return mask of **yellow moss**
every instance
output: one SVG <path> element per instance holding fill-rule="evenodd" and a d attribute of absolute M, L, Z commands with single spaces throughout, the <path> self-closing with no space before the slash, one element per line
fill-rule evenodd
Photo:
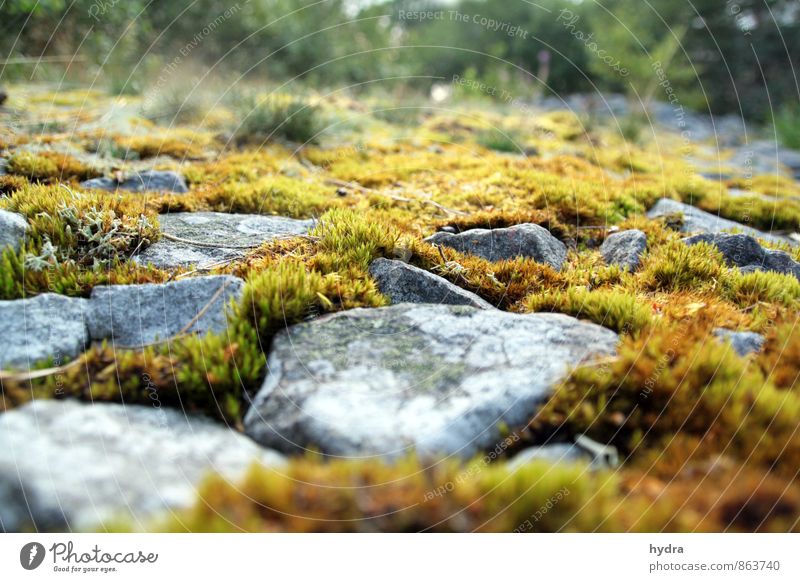
<path fill-rule="evenodd" d="M 209 151 L 210 142 L 209 138 L 200 134 L 182 135 L 170 134 L 159 134 L 135 136 L 119 136 L 115 140 L 118 147 L 135 152 L 143 159 L 160 156 L 169 156 L 181 160 L 204 158 Z"/>
<path fill-rule="evenodd" d="M 302 218 L 318 216 L 327 209 L 338 204 L 338 198 L 334 187 L 324 186 L 312 181 L 292 178 L 278 175 L 247 182 L 230 182 L 206 191 L 201 191 L 200 196 L 210 209 L 227 212 L 270 214 Z"/>
<path fill-rule="evenodd" d="M 526 308 L 531 311 L 552 311 L 564 313 L 582 319 L 586 319 L 619 332 L 629 333 L 638 332 L 653 322 L 652 308 L 646 299 L 610 289 L 590 291 L 583 287 L 573 287 L 565 291 L 547 291 L 529 296 L 526 301 Z"/>
<path fill-rule="evenodd" d="M 739 357 L 730 346 L 716 339 L 710 331 L 687 323 L 656 327 L 640 336 L 623 340 L 618 356 L 610 364 L 581 367 L 575 370 L 536 417 L 533 424 L 539 430 L 559 429 L 570 432 L 586 432 L 601 442 L 612 442 L 626 451 L 654 450 L 675 434 L 705 437 L 706 454 L 723 451 L 728 455 L 785 474 L 790 474 L 800 459 L 800 437 L 796 430 L 796 418 L 800 411 L 800 397 L 778 389 L 745 359 Z"/>
<path fill-rule="evenodd" d="M 81 162 L 73 157 L 63 153 L 51 151 L 44 151 L 35 154 L 30 152 L 21 152 L 13 154 L 8 162 L 8 172 L 15 174 L 37 181 L 68 180 L 76 180 L 80 181 L 99 176 L 101 172 Z"/>

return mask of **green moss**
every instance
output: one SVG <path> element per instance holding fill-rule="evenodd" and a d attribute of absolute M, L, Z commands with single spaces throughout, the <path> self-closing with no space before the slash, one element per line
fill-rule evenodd
<path fill-rule="evenodd" d="M 21 152 L 13 155 L 9 160 L 7 168 L 10 173 L 19 175 L 36 181 L 46 180 L 57 176 L 59 172 L 58 167 L 54 161 L 48 158 L 36 155 L 29 152 Z"/>
<path fill-rule="evenodd" d="M 647 334 L 623 340 L 618 356 L 611 364 L 579 367 L 557 390 L 533 423 L 539 430 L 558 430 L 575 433 L 587 433 L 600 442 L 609 442 L 634 455 L 640 450 L 655 450 L 675 434 L 692 435 L 705 439 L 707 453 L 724 451 L 727 455 L 780 472 L 792 472 L 800 458 L 800 439 L 796 430 L 796 419 L 800 411 L 800 398 L 780 390 L 726 344 L 711 336 L 710 330 L 703 330 L 687 324 L 654 328 Z"/>
<path fill-rule="evenodd" d="M 15 192 L 22 189 L 29 184 L 28 180 L 23 176 L 15 175 L 0 175 L 0 195 L 6 196 L 11 195 Z"/>
<path fill-rule="evenodd" d="M 366 271 L 373 258 L 380 256 L 393 256 L 400 235 L 393 229 L 377 221 L 372 221 L 369 217 L 350 210 L 331 210 L 321 217 L 318 225 L 309 234 L 319 238 L 318 245 L 319 253 L 315 258 L 314 264 L 323 272 L 330 273 L 349 267 L 356 267 Z"/>
<path fill-rule="evenodd" d="M 46 151 L 35 154 L 30 152 L 17 152 L 8 159 L 8 172 L 14 174 L 25 177 L 33 181 L 46 182 L 57 180 L 76 180 L 80 181 L 99 176 L 103 173 L 89 166 L 66 154 L 50 151 Z"/>
<path fill-rule="evenodd" d="M 164 134 L 166 135 L 154 134 L 156 135 L 118 137 L 115 141 L 116 147 L 123 151 L 126 158 L 130 157 L 130 152 L 134 152 L 138 158 L 144 159 L 160 156 L 169 156 L 181 160 L 202 158 L 209 145 L 209 139 L 199 134 L 179 135 Z"/>
<path fill-rule="evenodd" d="M 501 130 L 487 130 L 479 134 L 476 139 L 478 144 L 488 149 L 501 152 L 512 153 L 524 153 L 524 148 L 520 139 Z"/>
<path fill-rule="evenodd" d="M 580 319 L 586 319 L 619 332 L 630 333 L 638 332 L 653 323 L 652 310 L 645 300 L 621 291 L 606 289 L 591 291 L 581 287 L 574 287 L 564 291 L 547 291 L 529 296 L 526 301 L 526 308 L 531 311 L 554 311 L 574 316 Z"/>
<path fill-rule="evenodd" d="M 282 176 L 274 176 L 253 181 L 226 183 L 202 195 L 203 202 L 211 209 L 215 211 L 266 214 L 271 214 L 301 218 L 317 216 L 338 203 L 334 188 L 322 186 L 315 182 Z"/>
<path fill-rule="evenodd" d="M 464 466 L 450 460 L 430 466 L 410 457 L 390 464 L 378 460 L 322 462 L 310 454 L 275 470 L 254 465 L 240 482 L 231 483 L 220 477 L 210 477 L 198 490 L 198 501 L 188 510 L 178 511 L 150 525 L 155 531 L 194 532 L 550 532 L 756 531 L 797 531 L 796 515 L 800 512 L 800 485 L 753 468 L 717 471 L 722 483 L 737 482 L 741 487 L 703 487 L 703 475 L 688 479 L 684 474 L 665 481 L 637 471 L 618 471 L 614 474 L 588 472 L 583 465 L 552 465 L 542 462 L 527 464 L 512 472 L 502 463 L 492 463 L 479 458 Z M 130 531 L 132 524 L 110 524 L 115 531 Z"/>
<path fill-rule="evenodd" d="M 156 217 L 132 197 L 116 196 L 98 192 L 76 193 L 67 188 L 41 185 L 28 185 L 0 202 L 2 208 L 23 214 L 30 225 L 24 249 L 19 253 L 5 252 L 2 259 L 4 268 L 0 278 L 0 292 L 4 298 L 15 298 L 47 290 L 72 295 L 87 295 L 93 285 L 108 283 L 159 282 L 165 276 L 156 270 L 131 264 L 125 260 L 128 256 L 159 238 L 160 234 Z"/>
<path fill-rule="evenodd" d="M 510 531 L 518 527 L 536 531 L 584 531 L 600 525 L 603 519 L 613 513 L 612 497 L 617 485 L 613 476 L 587 474 L 581 466 L 557 468 L 542 464 L 528 465 L 511 474 L 502 467 L 487 466 L 479 460 L 471 467 L 461 467 L 451 462 L 425 469 L 413 458 L 390 465 L 377 461 L 337 461 L 323 463 L 311 458 L 292 461 L 287 467 L 276 470 L 254 467 L 236 488 L 219 479 L 210 479 L 200 490 L 199 497 L 205 501 L 165 523 L 163 529 L 173 531 L 300 531 L 310 532 L 341 531 Z M 554 498 L 560 510 L 547 513 L 534 522 L 534 515 Z M 480 502 L 481 496 L 490 492 L 491 496 Z"/>
<path fill-rule="evenodd" d="M 275 332 L 315 314 L 324 306 L 330 306 L 331 302 L 323 293 L 325 286 L 323 278 L 319 273 L 310 272 L 301 264 L 286 262 L 253 276 L 245 287 L 243 302 L 243 313 L 250 319 L 264 341 L 268 342 Z"/>
<path fill-rule="evenodd" d="M 800 296 L 800 283 L 794 275 L 771 272 L 756 271 L 745 274 L 736 271 L 730 275 L 730 285 L 722 291 L 722 296 L 729 299 L 743 308 L 750 308 L 760 303 L 766 302 L 779 304 L 785 307 L 796 307 Z"/>
<path fill-rule="evenodd" d="M 777 230 L 785 230 L 794 231 L 800 229 L 800 202 L 793 200 L 785 199 L 776 201 L 765 199 L 759 196 L 735 197 L 722 195 L 693 201 L 695 205 L 706 211 L 740 223 L 749 226 L 769 232 Z"/>
<path fill-rule="evenodd" d="M 164 524 L 165 529 L 283 531 L 513 530 L 706 531 L 785 531 L 799 526 L 800 492 L 794 473 L 800 461 L 797 432 L 800 347 L 796 326 L 800 284 L 792 275 L 758 272 L 745 274 L 726 265 L 716 247 L 681 243 L 680 220 L 648 220 L 643 213 L 662 197 L 676 199 L 765 230 L 798 230 L 800 188 L 789 179 L 766 175 L 730 180 L 724 186 L 750 189 L 754 196 L 730 197 L 721 184 L 692 175 L 672 143 L 626 142 L 615 128 L 595 124 L 588 132 L 577 116 L 562 112 L 540 116 L 475 111 L 425 116 L 416 127 L 389 125 L 364 114 L 364 101 L 332 96 L 321 108 L 360 122 L 338 124 L 337 139 L 298 150 L 280 139 L 304 142 L 318 131 L 323 109 L 305 108 L 307 101 L 285 96 L 252 101 L 247 111 L 212 110 L 219 134 L 196 128 L 161 128 L 142 120 L 131 121 L 133 131 L 3 137 L 8 147 L 94 147 L 105 139 L 115 156 L 129 149 L 137 158 L 162 154 L 193 159 L 181 168 L 193 189 L 183 195 L 88 192 L 56 184 L 93 177 L 96 171 L 68 155 L 51 151 L 12 154 L 9 175 L 0 177 L 0 208 L 22 213 L 31 225 L 25 248 L 17 253 L 5 248 L 0 259 L 0 298 L 14 299 L 46 291 L 86 297 L 95 285 L 164 282 L 175 274 L 131 263 L 130 255 L 158 238 L 157 213 L 206 210 L 316 218 L 319 224 L 305 237 L 272 241 L 218 270 L 246 280 L 243 303 L 231 307 L 226 336 L 184 337 L 134 352 L 95 345 L 58 376 L 1 383 L 0 398 L 6 410 L 34 398 L 68 396 L 95 401 L 153 402 L 199 411 L 239 427 L 247 398 L 262 384 L 269 341 L 284 328 L 322 313 L 387 304 L 367 270 L 375 257 L 403 258 L 509 311 L 560 311 L 623 332 L 618 356 L 573 370 L 526 432 L 526 442 L 539 443 L 546 436 L 584 434 L 622 449 L 626 461 L 612 476 L 570 467 L 531 465 L 511 477 L 502 463 L 423 467 L 412 458 L 394 464 L 294 459 L 277 473 L 255 467 L 244 483 L 229 485 L 209 479 L 196 506 Z M 560 271 L 526 258 L 493 262 L 422 242 L 437 229 L 500 228 L 528 222 L 542 225 L 570 249 Z M 613 225 L 645 231 L 649 248 L 638 271 L 630 273 L 605 264 L 597 249 Z M 762 332 L 769 339 L 760 353 L 742 359 L 711 334 L 718 327 Z M 543 153 L 529 158 L 502 154 L 509 144 L 483 141 L 494 149 L 478 148 L 487 127 L 509 128 Z M 530 518 L 564 487 L 570 490 L 547 515 Z M 253 113 L 233 138 L 242 149 L 219 152 L 235 127 Z M 708 488 L 709 477 L 732 487 Z M 103 96 L 93 95 L 91 107 L 102 107 Z M 798 260 L 800 250 L 785 248 Z"/>
<path fill-rule="evenodd" d="M 258 145 L 280 138 L 284 138 L 294 142 L 313 143 L 317 141 L 319 132 L 323 128 L 320 117 L 320 109 L 315 105 L 287 96 L 280 95 L 262 99 L 252 96 L 240 98 L 236 106 L 238 124 L 234 128 L 235 139 L 240 143 Z"/>
<path fill-rule="evenodd" d="M 655 291 L 683 291 L 692 290 L 696 291 L 711 290 L 726 284 L 728 276 L 728 270 L 725 266 L 720 252 L 713 244 L 703 243 L 688 245 L 678 240 L 674 240 L 662 246 L 652 250 L 644 259 L 638 279 L 643 289 Z"/>

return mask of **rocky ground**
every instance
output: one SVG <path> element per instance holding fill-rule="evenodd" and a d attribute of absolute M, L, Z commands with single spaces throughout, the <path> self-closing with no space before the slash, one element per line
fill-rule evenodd
<path fill-rule="evenodd" d="M 800 288 L 800 157 L 732 121 L 691 115 L 676 124 L 667 108 L 654 104 L 655 123 L 630 136 L 579 96 L 564 102 L 500 111 L 469 104 L 386 115 L 386 103 L 333 97 L 308 101 L 325 130 L 305 145 L 273 131 L 266 139 L 239 139 L 236 115 L 221 106 L 178 124 L 158 125 L 139 116 L 136 100 L 91 92 L 11 87 L 0 136 L 0 286 L 4 347 L 0 355 L 0 530 L 334 531 L 787 531 L 800 529 L 800 408 L 798 311 Z"/>

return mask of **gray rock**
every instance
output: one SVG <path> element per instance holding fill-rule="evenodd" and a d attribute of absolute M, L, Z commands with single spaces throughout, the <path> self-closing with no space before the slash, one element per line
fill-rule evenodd
<path fill-rule="evenodd" d="M 453 455 L 469 457 L 496 444 L 502 438 L 501 425 L 516 427 L 525 424 L 569 368 L 588 358 L 613 354 L 618 336 L 610 330 L 560 314 L 516 314 L 463 306 L 402 304 L 378 309 L 353 309 L 294 326 L 276 335 L 268 361 L 269 374 L 245 417 L 245 431 L 259 442 L 289 453 L 301 453 L 308 447 L 333 455 L 398 457 L 413 449 L 420 455 Z"/>
<path fill-rule="evenodd" d="M 0 301 L 0 319 L 3 323 L 3 346 L 0 350 L 0 368 L 13 368 L 27 370 L 35 363 L 52 357 L 57 366 L 82 353 L 89 341 L 86 319 L 88 300 L 80 298 L 71 298 L 49 293 L 27 299 L 4 301 Z"/>
<path fill-rule="evenodd" d="M 764 343 L 765 339 L 762 335 L 754 332 L 738 332 L 722 328 L 718 328 L 713 331 L 715 336 L 721 339 L 730 341 L 733 348 L 740 356 L 743 356 L 760 351 Z"/>
<path fill-rule="evenodd" d="M 601 444 L 583 435 L 578 435 L 574 443 L 557 443 L 528 448 L 522 451 L 509 461 L 507 467 L 512 470 L 531 462 L 543 460 L 552 463 L 587 463 L 590 469 L 613 469 L 619 465 L 619 455 L 617 450 L 614 446 Z"/>
<path fill-rule="evenodd" d="M 507 464 L 507 468 L 512 471 L 517 469 L 532 462 L 545 461 L 552 464 L 561 463 L 582 463 L 589 464 L 592 460 L 592 456 L 586 451 L 571 443 L 556 443 L 547 445 L 530 447 L 523 450 L 513 457 Z"/>
<path fill-rule="evenodd" d="M 438 276 L 421 269 L 400 261 L 378 258 L 371 263 L 369 272 L 376 281 L 381 293 L 388 296 L 393 303 L 422 303 L 460 305 L 467 305 L 481 309 L 493 309 L 490 304 L 478 296 L 461 288 Z"/>
<path fill-rule="evenodd" d="M 6 247 L 10 247 L 16 252 L 20 250 L 26 233 L 29 228 L 28 223 L 22 215 L 4 210 L 0 210 L 0 254 Z"/>
<path fill-rule="evenodd" d="M 608 236 L 601 246 L 600 251 L 606 263 L 610 265 L 617 265 L 625 269 L 632 271 L 638 268 L 642 256 L 647 248 L 647 238 L 644 232 L 634 229 L 612 234 Z"/>
<path fill-rule="evenodd" d="M 237 300 L 242 296 L 243 280 L 230 276 L 207 276 L 186 279 L 163 284 L 100 286 L 94 288 L 91 295 L 88 316 L 88 325 L 92 341 L 108 339 L 120 347 L 134 347 L 173 337 L 197 318 L 186 333 L 222 332 L 228 327 L 225 309 L 232 299 Z"/>
<path fill-rule="evenodd" d="M 761 246 L 755 238 L 742 234 L 721 234 L 701 234 L 683 239 L 686 244 L 692 245 L 704 242 L 712 244 L 718 248 L 729 265 L 738 267 L 745 271 L 761 270 L 792 274 L 800 280 L 800 263 L 794 261 L 787 252 L 767 249 Z"/>
<path fill-rule="evenodd" d="M 714 214 L 703 211 L 690 205 L 669 199 L 661 199 L 647 212 L 647 217 L 652 219 L 675 214 L 683 214 L 682 232 L 691 233 L 702 233 L 715 234 L 727 231 L 737 231 L 752 236 L 757 237 L 777 243 L 788 243 L 797 247 L 797 242 L 788 237 L 763 232 L 751 227 L 729 220 L 720 217 Z"/>
<path fill-rule="evenodd" d="M 113 178 L 104 177 L 91 179 L 81 183 L 82 187 L 88 189 L 97 189 L 110 191 L 123 190 L 135 192 L 160 191 L 179 193 L 187 193 L 188 189 L 184 177 L 176 172 L 147 170 L 137 173 L 120 181 Z"/>
<path fill-rule="evenodd" d="M 730 173 L 721 171 L 706 171 L 698 173 L 698 175 L 705 179 L 717 182 L 722 182 L 733 179 L 734 175 Z"/>
<path fill-rule="evenodd" d="M 0 464 L 0 533 L 6 533 L 26 531 L 65 531 L 69 528 L 61 511 L 57 508 L 47 504 L 46 500 L 35 499 L 26 495 L 17 478 L 13 478 L 16 473 L 5 474 Z M 37 516 L 34 523 L 31 516 Z"/>
<path fill-rule="evenodd" d="M 159 268 L 166 269 L 191 266 L 206 267 L 212 264 L 243 257 L 248 251 L 243 248 L 223 248 L 255 246 L 277 237 L 306 233 L 315 223 L 311 220 L 298 220 L 284 217 L 242 214 L 231 214 L 210 212 L 164 214 L 158 218 L 163 233 L 203 244 L 222 245 L 222 247 L 209 247 L 177 242 L 165 239 L 160 240 L 150 246 L 133 259 L 140 264 L 151 264 Z"/>
<path fill-rule="evenodd" d="M 540 226 L 533 224 L 520 224 L 508 228 L 488 229 L 473 229 L 457 234 L 438 232 L 424 240 L 430 243 L 448 246 L 460 252 L 476 255 L 491 261 L 496 261 L 518 257 L 529 257 L 540 263 L 546 263 L 559 271 L 568 253 L 565 245 Z"/>
<path fill-rule="evenodd" d="M 11 505 L 0 504 L 0 518 L 6 531 L 33 528 L 51 528 L 58 516 L 71 528 L 83 529 L 96 528 L 101 522 L 118 518 L 131 520 L 135 528 L 161 512 L 190 506 L 196 499 L 196 486 L 207 473 L 216 472 L 229 479 L 238 479 L 254 461 L 272 467 L 283 464 L 284 458 L 273 451 L 263 449 L 236 431 L 205 418 L 188 415 L 175 409 L 105 403 L 84 403 L 68 400 L 42 400 L 0 415 L 0 490 L 10 491 Z M 15 491 L 24 493 L 22 503 Z"/>

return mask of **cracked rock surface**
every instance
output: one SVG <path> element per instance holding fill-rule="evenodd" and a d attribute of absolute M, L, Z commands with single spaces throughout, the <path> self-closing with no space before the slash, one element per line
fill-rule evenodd
<path fill-rule="evenodd" d="M 456 234 L 445 232 L 438 232 L 425 240 L 430 243 L 445 245 L 463 253 L 476 255 L 491 261 L 496 261 L 518 257 L 527 257 L 539 262 L 548 264 L 557 270 L 561 269 L 567 253 L 566 246 L 543 227 L 533 224 L 520 224 L 508 228 L 488 229 L 472 229 Z"/>
<path fill-rule="evenodd" d="M 466 305 L 482 309 L 493 309 L 492 305 L 475 294 L 465 290 L 434 274 L 401 261 L 378 258 L 371 263 L 369 272 L 376 281 L 380 291 L 391 299 L 392 303 L 422 303 L 460 305 Z"/>
<path fill-rule="evenodd" d="M 225 308 L 231 300 L 237 300 L 241 297 L 244 283 L 240 278 L 229 276 L 206 276 L 192 278 L 161 284 L 122 285 L 95 287 L 92 291 L 88 316 L 88 326 L 92 340 L 108 339 L 120 347 L 134 347 L 173 337 L 180 332 L 191 333 L 223 332 L 227 327 Z"/>
<path fill-rule="evenodd" d="M 244 214 L 230 214 L 215 212 L 189 212 L 165 214 L 158 217 L 162 233 L 201 244 L 197 245 L 166 239 L 162 239 L 151 245 L 133 259 L 141 264 L 151 264 L 159 268 L 170 269 L 180 267 L 205 267 L 212 264 L 245 256 L 248 251 L 247 247 L 254 247 L 280 236 L 298 235 L 306 233 L 315 223 L 311 220 L 299 220 L 285 217 Z"/>
<path fill-rule="evenodd" d="M 618 335 L 607 329 L 560 314 L 514 314 L 463 306 L 402 304 L 384 308 L 351 310 L 294 326 L 276 336 L 268 362 L 269 373 L 245 418 L 245 430 L 254 440 L 287 453 L 301 454 L 310 447 L 331 455 L 398 457 L 415 450 L 420 456 L 441 454 L 468 457 L 498 441 L 503 424 L 512 428 L 526 422 L 569 368 L 585 360 L 614 353 Z"/>

